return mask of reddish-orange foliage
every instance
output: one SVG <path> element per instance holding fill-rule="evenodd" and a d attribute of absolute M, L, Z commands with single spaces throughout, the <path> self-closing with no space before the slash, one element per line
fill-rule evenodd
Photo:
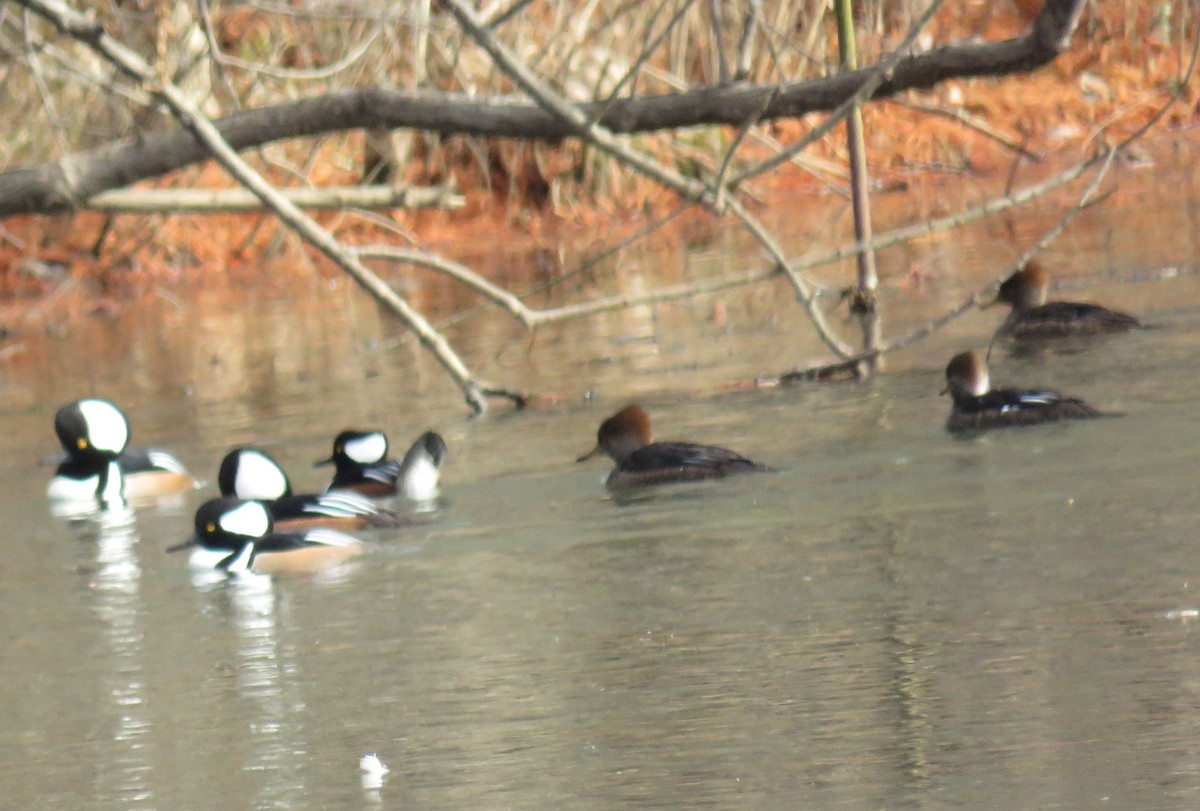
<path fill-rule="evenodd" d="M 1088 4 L 1071 50 L 1047 68 L 1027 76 L 948 82 L 929 92 L 868 107 L 865 114 L 871 170 L 890 187 L 904 186 L 911 195 L 937 187 L 941 173 L 921 174 L 921 167 L 955 168 L 977 175 L 1004 175 L 1014 154 L 992 139 L 953 120 L 907 107 L 909 101 L 964 111 L 1036 152 L 1078 154 L 1091 150 L 1095 137 L 1111 141 L 1143 124 L 1165 100 L 1187 56 L 1153 31 L 1154 4 Z M 480 150 L 452 137 L 434 148 L 415 137 L 406 182 L 435 185 L 452 178 L 467 200 L 459 211 L 397 211 L 366 218 L 350 214 L 320 213 L 316 218 L 348 243 L 398 242 L 404 233 L 417 243 L 486 270 L 497 260 L 496 244 L 539 265 L 554 260 L 561 240 L 601 233 L 611 239 L 670 209 L 678 201 L 658 186 L 617 169 L 595 169 L 595 159 L 575 141 L 554 145 L 490 141 Z M 297 273 L 332 272 L 314 253 L 265 215 L 123 216 L 112 219 L 86 213 L 73 216 L 13 218 L 0 229 L 0 298 L 19 309 L 54 292 L 52 304 L 65 310 L 104 309 L 166 285 L 172 287 L 275 284 L 283 291 Z M 1011 0 L 1007 3 L 948 3 L 929 27 L 934 41 L 952 41 L 972 34 L 992 41 L 1021 34 L 1041 6 L 1040 0 Z M 310 181 L 319 185 L 357 182 L 359 140 L 324 143 L 311 163 Z M 768 200 L 830 181 L 787 166 L 753 182 L 753 193 Z M 221 18 L 219 36 L 231 44 L 253 38 L 262 19 L 244 9 Z M 232 185 L 220 170 L 210 164 L 151 185 L 220 187 Z M 710 218 L 698 210 L 674 221 L 664 243 L 690 239 L 713 228 Z M 1163 122 L 1168 128 L 1195 124 L 1197 91 L 1194 78 L 1185 98 Z M 698 153 L 699 165 L 711 169 L 719 159 L 717 148 L 688 146 L 659 156 L 677 163 Z M 781 121 L 768 128 L 775 139 L 789 143 L 809 130 L 810 121 Z M 840 132 L 810 149 L 813 156 L 844 163 L 844 145 Z M 771 153 L 766 147 L 747 139 L 739 156 L 748 161 Z M 862 42 L 863 61 L 896 42 Z M 294 179 L 269 169 L 268 178 L 283 185 Z M 81 283 L 64 289 L 63 278 Z M 395 228 L 380 228 L 381 217 Z"/>

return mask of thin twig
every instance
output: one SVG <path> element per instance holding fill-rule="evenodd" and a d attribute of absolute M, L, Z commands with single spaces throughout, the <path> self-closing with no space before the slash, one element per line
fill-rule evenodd
<path fill-rule="evenodd" d="M 1002 282 L 1015 271 L 1023 267 L 1060 233 L 1077 214 L 1094 204 L 1096 191 L 1117 157 L 1153 128 L 1182 97 L 1200 59 L 1200 31 L 1193 42 L 1192 53 L 1183 78 L 1172 95 L 1149 120 L 1107 152 L 1082 164 L 1077 169 L 1101 164 L 1095 175 L 1086 187 L 1077 204 L 1064 214 L 1057 225 L 1007 267 L 990 283 L 944 314 L 904 336 L 885 343 L 869 352 L 831 364 L 785 373 L 774 378 L 764 378 L 761 382 L 765 385 L 820 379 L 855 364 L 914 344 L 973 308 L 994 298 Z"/>
<path fill-rule="evenodd" d="M 187 189 L 117 189 L 94 196 L 81 205 L 81 209 L 107 212 L 136 213 L 221 213 L 257 211 L 266 207 L 261 199 L 244 188 L 206 189 L 191 188 Z M 341 186 L 314 188 L 284 188 L 277 191 L 298 207 L 306 209 L 327 210 L 386 208 L 433 208 L 456 209 L 465 205 L 465 198 L 441 187 Z"/>
<path fill-rule="evenodd" d="M 892 99 L 893 103 L 905 108 L 915 111 L 949 118 L 973 130 L 998 143 L 1006 149 L 1018 153 L 1027 159 L 1036 162 L 1041 160 L 1040 156 L 1025 148 L 1022 143 L 1007 135 L 991 124 L 958 108 L 949 108 L 929 103 L 907 99 Z"/>
<path fill-rule="evenodd" d="M 517 0 L 511 6 L 504 10 L 488 21 L 487 25 L 489 28 L 496 29 L 513 18 L 518 14 L 526 7 L 531 4 L 534 0 Z M 488 8 L 481 11 L 487 12 Z"/>
<path fill-rule="evenodd" d="M 915 344 L 970 311 L 994 299 L 1003 281 L 1026 264 L 1056 238 L 1076 216 L 1087 207 L 1089 199 L 1106 175 L 1116 154 L 1114 150 L 1109 152 L 1077 203 L 1060 218 L 1059 222 L 1019 257 L 1004 268 L 995 279 L 946 312 L 903 336 L 881 343 L 877 346 L 834 364 L 824 364 L 805 369 L 784 373 L 774 378 L 759 378 L 760 385 L 785 384 L 822 379 L 832 374 L 836 374 L 859 363 L 867 362 Z"/>
<path fill-rule="evenodd" d="M 638 56 L 614 87 L 602 104 L 598 106 L 590 117 L 592 123 L 598 122 L 607 112 L 619 97 L 621 92 L 625 86 L 642 68 L 665 38 L 674 28 L 696 0 L 686 0 L 660 32 L 648 43 L 644 46 Z"/>
<path fill-rule="evenodd" d="M 622 142 L 597 123 L 590 122 L 583 112 L 551 89 L 537 77 L 502 43 L 488 30 L 483 27 L 473 11 L 461 0 L 444 0 L 451 12 L 467 34 L 479 44 L 520 89 L 524 91 L 538 106 L 561 119 L 576 135 L 684 197 L 712 207 L 713 202 L 711 190 L 702 183 L 685 177 Z M 832 332 L 809 287 L 799 275 L 788 267 L 786 258 L 775 241 L 761 224 L 738 201 L 730 201 L 729 209 L 758 241 L 771 258 L 788 277 L 820 338 L 832 352 L 842 357 L 852 354 L 852 349 Z"/>
<path fill-rule="evenodd" d="M 902 60 L 920 33 L 945 0 L 934 0 L 923 14 L 913 24 L 901 44 L 887 57 L 872 67 L 860 87 L 840 104 L 819 124 L 798 141 L 776 155 L 745 168 L 731 179 L 730 185 L 735 187 L 746 180 L 770 170 L 788 160 L 795 154 L 803 150 L 830 131 L 856 107 L 868 98 L 888 77 L 897 64 Z"/>
<path fill-rule="evenodd" d="M 541 324 L 581 317 L 618 309 L 624 306 L 638 306 L 700 296 L 766 281 L 780 275 L 781 271 L 777 265 L 751 271 L 712 278 L 698 283 L 661 288 L 638 296 L 615 296 L 538 311 L 538 320 Z M 875 237 L 867 247 L 878 250 L 922 236 L 965 225 L 1041 197 L 1075 180 L 1097 164 L 1099 159 L 1090 159 L 1074 166 L 1051 178 L 1002 197 L 987 200 L 983 204 L 943 218 L 924 221 L 890 231 Z M 817 255 L 789 259 L 789 264 L 801 271 L 844 260 L 863 248 L 856 241 Z M 813 295 L 819 299 L 825 292 L 818 289 Z M 841 292 L 830 287 L 829 293 Z"/>
<path fill-rule="evenodd" d="M 214 70 L 226 93 L 232 99 L 237 99 L 237 95 L 225 65 L 220 58 L 224 55 L 217 39 L 215 27 L 212 17 L 209 0 L 195 0 L 201 22 L 201 29 L 204 34 L 209 54 L 213 62 Z"/>
<path fill-rule="evenodd" d="M 733 158 L 737 150 L 758 122 L 762 114 L 775 97 L 775 94 L 764 94 L 760 106 L 742 124 L 726 152 L 711 186 L 714 196 L 713 208 L 719 213 L 724 213 L 725 199 L 727 193 L 726 178 Z"/>
<path fill-rule="evenodd" d="M 23 13 L 25 19 L 25 23 L 22 28 L 24 34 L 25 60 L 52 125 L 51 130 L 61 152 L 66 155 L 70 151 L 63 134 L 66 128 L 58 113 L 57 107 L 53 95 L 46 84 L 41 58 L 39 53 L 40 49 L 34 45 L 33 27 L 30 21 L 30 12 L 26 9 Z"/>
<path fill-rule="evenodd" d="M 454 279 L 482 295 L 506 311 L 526 327 L 532 327 L 539 323 L 538 314 L 527 307 L 514 295 L 504 288 L 494 284 L 465 266 L 453 261 L 418 250 L 378 245 L 366 245 L 349 249 L 361 259 L 380 259 L 414 265 L 430 269 Z"/>
<path fill-rule="evenodd" d="M 709 14 L 713 35 L 713 39 L 717 55 L 718 79 L 718 84 L 724 85 L 729 83 L 730 75 L 728 61 L 726 56 L 722 34 L 723 24 L 720 5 L 721 0 L 709 0 Z"/>
<path fill-rule="evenodd" d="M 413 331 L 460 387 L 468 404 L 476 414 L 486 411 L 485 389 L 492 388 L 478 382 L 443 336 L 433 328 L 419 312 L 361 263 L 357 257 L 343 248 L 332 235 L 291 203 L 237 155 L 213 124 L 179 88 L 157 76 L 151 66 L 139 55 L 108 35 L 100 25 L 58 0 L 16 0 L 23 6 L 30 9 L 64 32 L 84 43 L 119 70 L 138 82 L 168 106 L 175 117 L 201 140 L 220 164 L 240 183 L 261 198 L 286 225 L 323 253 Z"/>
<path fill-rule="evenodd" d="M 742 33 L 738 46 L 738 53 L 733 77 L 733 81 L 744 81 L 750 78 L 753 53 L 754 36 L 757 28 L 758 20 L 761 10 L 761 0 L 747 0 L 747 6 Z"/>

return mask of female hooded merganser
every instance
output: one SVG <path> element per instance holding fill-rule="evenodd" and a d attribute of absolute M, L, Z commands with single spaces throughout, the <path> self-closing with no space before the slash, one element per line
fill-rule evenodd
<path fill-rule="evenodd" d="M 317 528 L 301 532 L 275 532 L 268 507 L 257 501 L 223 497 L 210 500 L 199 507 L 195 516 L 195 534 L 183 543 L 169 548 L 168 553 L 192 548 L 188 563 L 195 568 L 216 568 L 232 574 L 248 572 L 263 574 L 313 573 L 325 570 L 365 551 L 363 543 L 354 537 L 334 530 Z"/>
<path fill-rule="evenodd" d="M 335 464 L 335 475 L 326 490 L 350 490 L 372 497 L 382 498 L 396 494 L 415 502 L 431 501 L 437 497 L 439 489 L 439 468 L 445 457 L 447 448 L 443 438 L 434 431 L 427 431 L 416 440 L 401 461 L 386 458 L 389 443 L 384 432 L 347 430 L 338 434 L 334 441 L 333 452 L 329 458 L 318 461 L 316 465 Z"/>
<path fill-rule="evenodd" d="M 997 336 L 1024 340 L 1127 331 L 1142 326 L 1134 316 L 1095 305 L 1076 302 L 1046 301 L 1049 284 L 1047 273 L 1036 263 L 1030 262 L 1025 268 L 1013 274 L 1000 286 L 996 299 L 987 305 L 1002 303 L 1009 304 L 1013 310 L 997 330 Z"/>
<path fill-rule="evenodd" d="M 129 424 L 124 414 L 110 402 L 98 399 L 83 399 L 63 405 L 55 415 L 55 431 L 66 455 L 49 484 L 47 494 L 50 500 L 90 506 L 92 510 L 124 507 L 124 481 L 118 459 L 125 450 L 129 439 Z"/>
<path fill-rule="evenodd" d="M 218 485 L 222 496 L 261 501 L 267 505 L 275 528 L 279 530 L 296 530 L 315 527 L 358 529 L 366 527 L 390 527 L 400 525 L 400 516 L 377 507 L 370 499 L 352 491 L 337 491 L 321 494 L 294 494 L 288 477 L 275 460 L 263 451 L 254 448 L 241 447 L 232 449 L 222 460 L 218 475 Z"/>
<path fill-rule="evenodd" d="M 1101 412 L 1079 399 L 1044 390 L 991 389 L 988 371 L 984 360 L 976 352 L 963 352 L 952 358 L 945 370 L 947 386 L 943 393 L 949 392 L 954 400 L 946 428 L 952 432 L 1002 427 L 1032 425 L 1067 419 L 1085 419 L 1103 416 Z"/>
<path fill-rule="evenodd" d="M 597 447 L 575 460 L 582 463 L 603 451 L 617 464 L 606 480 L 607 488 L 618 489 L 636 486 L 724 477 L 733 473 L 765 471 L 766 467 L 725 448 L 678 442 L 653 442 L 649 415 L 637 404 L 626 407 L 604 421 L 597 432 Z"/>
<path fill-rule="evenodd" d="M 123 449 L 116 460 L 124 479 L 124 497 L 133 501 L 145 500 L 181 494 L 197 487 L 198 482 L 175 457 L 166 451 L 155 449 Z M 124 443 L 129 439 L 129 423 L 124 414 L 111 402 L 94 398 L 75 401 L 60 408 L 55 420 L 55 429 L 68 456 L 68 465 L 73 461 L 76 450 L 82 447 L 79 443 L 89 441 L 88 432 L 94 430 L 115 432 L 118 424 L 123 427 Z"/>

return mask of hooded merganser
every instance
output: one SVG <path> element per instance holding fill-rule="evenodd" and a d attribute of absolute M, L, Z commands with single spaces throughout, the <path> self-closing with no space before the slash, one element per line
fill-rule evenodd
<path fill-rule="evenodd" d="M 157 449 L 133 449 L 123 448 L 116 460 L 124 479 L 124 497 L 133 501 L 145 500 L 181 494 L 199 486 L 198 482 L 174 456 L 165 451 Z M 87 439 L 89 430 L 109 432 L 115 437 L 118 424 L 123 428 L 124 442 L 128 442 L 130 432 L 128 419 L 120 409 L 109 401 L 90 398 L 69 403 L 60 408 L 55 420 L 55 429 L 68 458 L 66 465 L 76 461 L 75 453 Z"/>
<path fill-rule="evenodd" d="M 360 554 L 365 550 L 363 543 L 354 537 L 334 530 L 317 528 L 301 532 L 275 532 L 268 507 L 257 501 L 223 497 L 206 501 L 196 512 L 194 525 L 195 534 L 183 543 L 169 548 L 168 553 L 192 548 L 188 563 L 195 568 L 216 568 L 232 574 L 249 572 L 264 574 L 315 573 L 331 567 Z"/>
<path fill-rule="evenodd" d="M 1032 262 L 1011 276 L 1000 286 L 996 299 L 984 306 L 1000 303 L 1011 305 L 1012 311 L 997 330 L 998 336 L 1024 340 L 1127 331 L 1141 326 L 1138 319 L 1130 315 L 1087 303 L 1056 301 L 1046 302 L 1049 285 L 1048 276 L 1038 263 Z"/>
<path fill-rule="evenodd" d="M 945 370 L 947 386 L 943 393 L 949 392 L 953 400 L 952 409 L 945 428 L 952 432 L 1012 426 L 1032 425 L 1067 419 L 1085 419 L 1103 416 L 1101 412 L 1079 399 L 1044 390 L 991 389 L 987 365 L 976 352 L 963 352 L 952 358 Z"/>
<path fill-rule="evenodd" d="M 384 432 L 347 430 L 336 435 L 332 456 L 314 463 L 318 465 L 335 464 L 335 475 L 326 490 L 351 490 L 368 496 L 380 498 L 398 494 L 414 502 L 431 501 L 437 497 L 439 486 L 439 468 L 445 457 L 447 448 L 443 438 L 434 431 L 427 431 L 416 440 L 401 461 L 387 458 L 388 441 Z"/>
<path fill-rule="evenodd" d="M 199 482 L 173 454 L 160 449 L 145 449 L 137 448 L 128 450 L 119 457 L 118 462 L 124 475 L 126 496 L 134 501 L 155 499 L 182 494 L 201 486 Z"/>
<path fill-rule="evenodd" d="M 383 510 L 368 498 L 349 490 L 329 492 L 322 494 L 294 494 L 288 477 L 276 461 L 262 450 L 240 446 L 230 451 L 221 462 L 218 475 L 218 485 L 222 496 L 261 501 L 268 506 L 276 530 L 296 530 L 315 527 L 346 529 L 360 529 L 366 527 L 394 527 L 401 523 L 400 517 L 391 511 Z"/>
<path fill-rule="evenodd" d="M 607 488 L 618 489 L 635 486 L 716 478 L 742 472 L 767 471 L 766 467 L 725 448 L 678 442 L 653 442 L 649 415 L 637 404 L 626 407 L 605 420 L 597 432 L 597 447 L 575 460 L 582 463 L 603 451 L 617 464 L 606 480 Z"/>
<path fill-rule="evenodd" d="M 125 450 L 129 439 L 129 424 L 124 414 L 110 402 L 98 399 L 81 399 L 62 406 L 55 415 L 55 431 L 66 455 L 49 484 L 47 494 L 51 500 L 91 506 L 91 510 L 124 507 L 124 481 L 118 459 Z"/>

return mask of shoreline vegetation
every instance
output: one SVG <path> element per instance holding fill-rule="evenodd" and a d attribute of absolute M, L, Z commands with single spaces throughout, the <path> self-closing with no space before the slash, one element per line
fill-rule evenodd
<path fill-rule="evenodd" d="M 765 86 L 837 75 L 834 11 L 818 0 L 717 3 L 676 0 L 653 3 L 592 2 L 574 13 L 558 2 L 487 4 L 477 14 L 491 23 L 472 38 L 472 11 L 461 4 L 416 0 L 379 12 L 256 4 L 187 8 L 165 2 L 151 14 L 96 9 L 103 31 L 137 51 L 161 55 L 157 67 L 211 119 L 286 101 L 372 86 L 516 99 L 523 67 L 571 103 L 637 98 L 746 84 Z M 582 262 L 638 240 L 677 243 L 688 234 L 722 228 L 730 204 L 769 220 L 776 205 L 819 219 L 830 199 L 846 200 L 849 187 L 844 131 L 841 124 L 766 172 L 750 175 L 705 207 L 687 204 L 675 188 L 608 154 L 589 138 L 522 140 L 413 130 L 358 129 L 268 143 L 241 156 L 276 188 L 344 190 L 327 208 L 308 211 L 313 221 L 375 269 L 396 261 L 429 267 L 426 250 L 482 287 L 504 262 L 528 263 L 540 274 L 577 274 L 563 259 L 566 245 L 594 244 Z M 862 105 L 872 193 L 911 196 L 910 211 L 943 214 L 938 199 L 963 184 L 1001 196 L 1017 182 L 1033 184 L 1099 153 L 1152 122 L 1151 137 L 1189 131 L 1197 120 L 1197 82 L 1188 71 L 1197 24 L 1187 1 L 1078 3 L 1051 1 L 1078 16 L 1067 47 L 1043 68 L 1004 76 L 952 78 Z M 139 296 L 190 289 L 285 289 L 300 274 L 336 275 L 336 264 L 248 198 L 215 162 L 208 161 L 139 183 L 106 209 L 21 214 L 0 219 L 0 322 L 13 330 L 114 309 Z M 22 167 L 61 166 L 65 159 L 173 126 L 162 104 L 146 106 L 147 83 L 132 81 L 45 23 L 11 14 L 0 21 L 0 45 L 7 53 L 8 120 L 17 122 L 1 145 L 7 175 Z M 922 27 L 927 3 L 866 0 L 855 5 L 860 65 L 877 64 L 910 37 L 916 54 L 960 43 L 1002 43 L 1023 36 L 1046 15 L 1040 0 L 944 3 Z M 631 133 L 618 140 L 685 184 L 729 179 L 808 136 L 827 116 L 817 114 Z M 191 209 L 137 213 L 140 192 L 199 194 Z M 353 207 L 363 186 L 406 189 L 406 207 Z M 531 326 L 538 316 L 494 289 L 486 296 Z M 511 71 L 486 52 L 490 34 L 512 57 Z M 363 246 L 393 246 L 401 256 L 358 250 Z M 230 193 L 241 194 L 242 210 L 228 210 Z M 804 280 L 787 268 L 803 300 Z"/>

